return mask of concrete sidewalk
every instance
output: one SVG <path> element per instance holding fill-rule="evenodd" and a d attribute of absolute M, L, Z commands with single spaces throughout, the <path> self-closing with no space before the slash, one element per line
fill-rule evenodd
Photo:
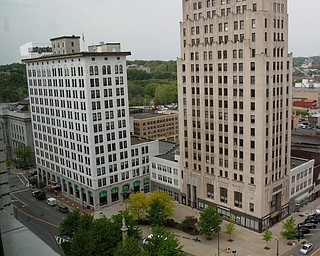
<path fill-rule="evenodd" d="M 240 226 L 235 225 L 235 233 L 231 236 L 232 242 L 228 242 L 229 236 L 224 233 L 226 222 L 224 221 L 221 226 L 222 230 L 219 235 L 219 245 L 220 255 L 224 256 L 226 255 L 230 255 L 234 256 L 234 254 L 225 252 L 226 247 L 230 247 L 231 251 L 236 250 L 236 256 L 255 256 L 259 255 L 264 256 L 272 256 L 276 255 L 276 240 L 269 242 L 269 250 L 264 249 L 266 242 L 262 240 L 262 234 L 252 231 Z M 200 256 L 213 256 L 217 254 L 218 250 L 218 234 L 215 235 L 211 241 L 202 236 L 193 236 L 176 229 L 167 228 L 177 236 L 183 245 L 183 250 L 193 255 Z M 177 222 L 182 222 L 186 216 L 190 216 L 199 217 L 199 211 L 177 203 L 175 209 L 173 219 Z M 304 221 L 305 217 L 309 214 L 315 212 L 315 209 L 320 208 L 320 199 L 317 199 L 302 208 L 300 212 L 293 213 L 292 215 L 295 219 L 297 224 Z M 278 223 L 270 228 L 274 237 L 279 237 L 279 255 L 282 255 L 294 247 L 287 245 L 287 241 L 280 236 L 280 232 L 282 231 L 282 223 Z M 95 218 L 103 216 L 110 217 L 113 215 L 117 214 L 121 211 L 125 210 L 125 204 L 115 204 L 115 205 L 99 210 L 94 213 Z M 146 236 L 151 233 L 149 226 L 140 226 L 143 232 L 143 235 Z M 301 244 L 296 241 L 295 246 L 301 247 Z M 201 242 L 194 240 L 198 237 Z"/>

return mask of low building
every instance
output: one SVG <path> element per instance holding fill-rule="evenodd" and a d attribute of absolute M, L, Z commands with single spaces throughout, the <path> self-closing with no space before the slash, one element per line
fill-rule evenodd
<path fill-rule="evenodd" d="M 153 191 L 158 190 L 162 190 L 166 192 L 171 196 L 172 196 L 174 200 L 180 202 L 180 198 L 181 182 L 180 184 L 181 176 L 179 170 L 179 144 L 172 144 L 172 148 L 163 154 L 151 157 L 151 190 Z"/>
<path fill-rule="evenodd" d="M 310 100 L 306 98 L 293 98 L 293 106 L 296 107 L 300 107 L 308 109 L 312 109 L 317 107 L 317 101 L 313 100 Z"/>
<path fill-rule="evenodd" d="M 313 174 L 314 160 L 302 159 L 303 158 L 291 157 L 290 184 L 290 198 L 289 209 L 290 213 L 293 212 L 298 211 L 300 207 L 306 204 L 311 200 L 313 185 Z"/>
<path fill-rule="evenodd" d="M 156 140 L 173 141 L 178 141 L 178 114 L 175 113 L 166 115 L 167 114 L 143 113 L 136 113 L 129 116 L 133 119 L 133 132 L 135 135 L 150 139 Z"/>
<path fill-rule="evenodd" d="M 31 151 L 29 162 L 29 166 L 35 166 L 35 160 L 34 145 L 32 129 L 32 124 L 30 108 L 30 104 L 28 99 L 19 102 L 3 105 L 0 106 L 0 125 L 3 129 L 4 133 L 5 153 L 7 159 L 15 159 L 14 152 L 15 148 L 20 145 L 28 145 Z"/>

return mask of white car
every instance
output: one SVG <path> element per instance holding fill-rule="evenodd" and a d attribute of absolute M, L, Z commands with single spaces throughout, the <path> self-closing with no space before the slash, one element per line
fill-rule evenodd
<path fill-rule="evenodd" d="M 57 205 L 57 200 L 54 198 L 48 198 L 46 201 L 46 202 L 49 206 L 53 206 Z"/>
<path fill-rule="evenodd" d="M 313 244 L 311 243 L 307 243 L 305 244 L 304 244 L 300 250 L 300 254 L 306 255 L 307 254 L 313 249 Z"/>

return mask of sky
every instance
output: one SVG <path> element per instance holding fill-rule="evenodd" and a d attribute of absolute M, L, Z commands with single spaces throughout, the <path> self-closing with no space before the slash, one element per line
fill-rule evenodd
<path fill-rule="evenodd" d="M 7 64 L 20 61 L 20 46 L 28 42 L 39 43 L 49 43 L 51 38 L 66 35 L 84 35 L 86 46 L 102 42 L 120 42 L 123 51 L 131 51 L 132 55 L 127 59 L 134 60 L 174 60 L 180 55 L 179 32 L 179 23 L 182 19 L 181 0 L 49 0 L 0 0 L 0 65 Z M 289 10 L 289 51 L 293 52 L 294 56 L 311 56 L 320 55 L 320 17 L 319 13 L 320 0 L 288 0 Z"/>

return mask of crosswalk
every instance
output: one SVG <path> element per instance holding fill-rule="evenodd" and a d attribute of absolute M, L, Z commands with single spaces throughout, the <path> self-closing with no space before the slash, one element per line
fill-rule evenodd
<path fill-rule="evenodd" d="M 57 244 L 62 245 L 60 244 L 64 242 L 68 242 L 71 240 L 67 239 L 57 236 L 55 236 L 55 241 L 56 239 Z"/>

